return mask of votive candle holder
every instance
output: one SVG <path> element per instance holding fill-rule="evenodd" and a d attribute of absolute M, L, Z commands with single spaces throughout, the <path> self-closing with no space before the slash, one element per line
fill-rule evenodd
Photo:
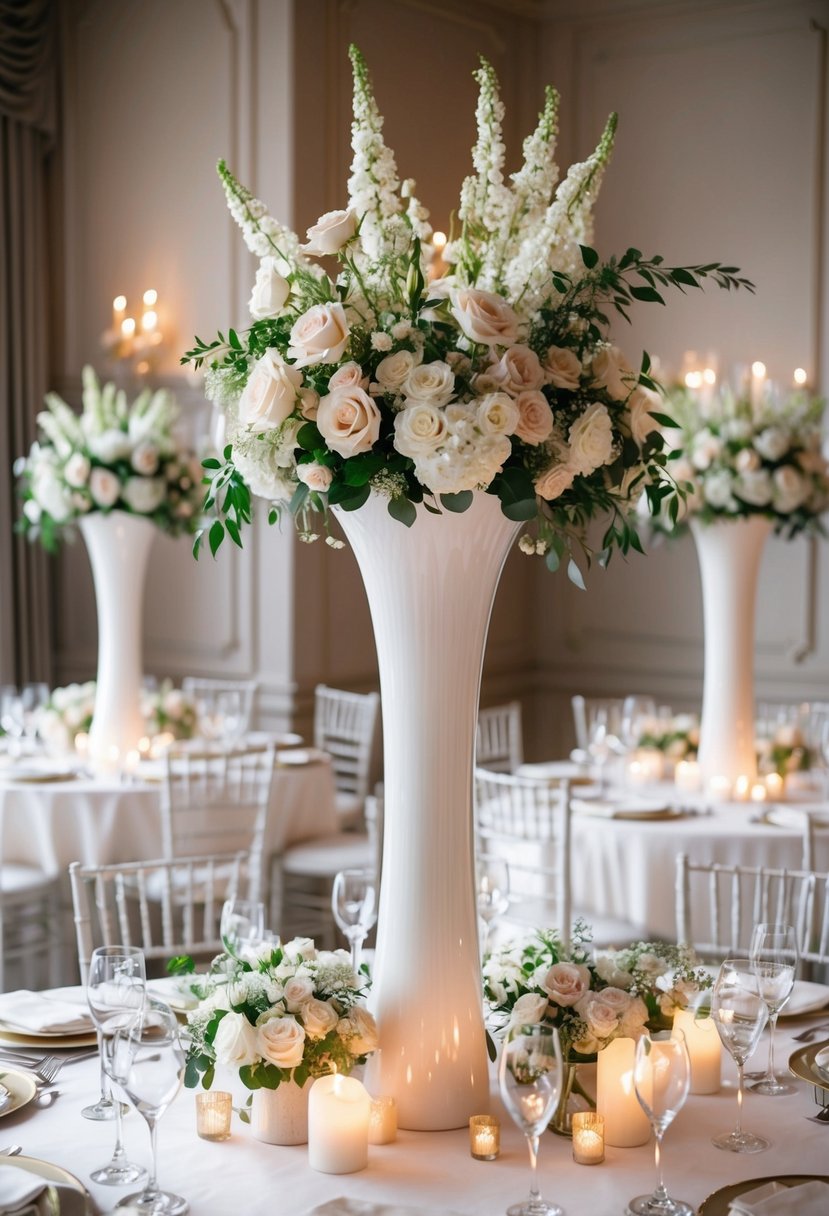
<path fill-rule="evenodd" d="M 369 1123 L 369 1143 L 373 1145 L 380 1145 L 390 1143 L 396 1140 L 397 1134 L 397 1111 L 395 1098 L 390 1096 L 382 1096 L 371 1100 Z"/>
<path fill-rule="evenodd" d="M 586 1165 L 598 1164 L 604 1161 L 605 1152 L 604 1129 L 604 1117 L 592 1111 L 573 1112 L 572 1119 L 572 1148 L 573 1158 L 576 1163 Z"/>
<path fill-rule="evenodd" d="M 469 1123 L 470 1137 L 470 1149 L 472 1157 L 477 1160 L 491 1161 L 497 1158 L 500 1151 L 500 1124 L 496 1117 L 489 1115 L 475 1115 L 470 1117 Z"/>
<path fill-rule="evenodd" d="M 232 1112 L 232 1094 L 224 1091 L 208 1091 L 196 1094 L 197 1133 L 200 1138 L 210 1141 L 222 1141 L 229 1138 Z"/>

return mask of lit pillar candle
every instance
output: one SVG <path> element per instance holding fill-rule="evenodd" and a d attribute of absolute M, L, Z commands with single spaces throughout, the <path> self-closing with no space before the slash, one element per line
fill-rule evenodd
<path fill-rule="evenodd" d="M 750 789 L 750 780 L 747 775 L 742 774 L 735 779 L 732 791 L 732 797 L 735 801 L 744 802 L 748 800 Z"/>
<path fill-rule="evenodd" d="M 617 1147 L 633 1147 L 646 1143 L 651 1136 L 651 1125 L 636 1096 L 634 1081 L 635 1042 L 632 1038 L 621 1037 L 612 1041 L 597 1054 L 597 1113 L 603 1115 L 605 1123 L 605 1143 Z"/>
<path fill-rule="evenodd" d="M 784 778 L 777 772 L 773 772 L 766 775 L 765 780 L 765 784 L 768 795 L 771 799 L 778 799 L 782 797 L 784 788 Z"/>
<path fill-rule="evenodd" d="M 698 762 L 694 760 L 682 760 L 677 763 L 675 771 L 675 783 L 677 788 L 685 792 L 698 792 L 701 786 L 701 772 Z"/>
<path fill-rule="evenodd" d="M 574 1161 L 579 1164 L 589 1165 L 603 1163 L 605 1138 L 603 1116 L 592 1111 L 582 1111 L 572 1114 L 572 1149 Z"/>
<path fill-rule="evenodd" d="M 316 1079 L 309 1094 L 308 1130 L 309 1164 L 316 1171 L 333 1174 L 353 1173 L 364 1169 L 368 1162 L 368 1142 L 371 1100 L 364 1086 L 358 1080 L 337 1074 Z"/>
<path fill-rule="evenodd" d="M 751 368 L 750 393 L 750 400 L 752 408 L 756 411 L 762 403 L 767 369 L 765 364 L 758 360 L 752 363 Z"/>
<path fill-rule="evenodd" d="M 384 1096 L 371 1101 L 369 1129 L 369 1144 L 380 1145 L 392 1142 L 397 1138 L 397 1112 L 395 1098 L 388 1096 Z"/>
<path fill-rule="evenodd" d="M 710 778 L 708 784 L 708 792 L 711 797 L 717 800 L 727 800 L 731 797 L 732 791 L 732 782 L 726 775 L 715 775 Z"/>
<path fill-rule="evenodd" d="M 691 1065 L 690 1092 L 697 1094 L 717 1093 L 721 1087 L 721 1072 L 722 1050 L 720 1037 L 713 1018 L 709 1017 L 696 1017 L 693 1009 L 676 1010 L 673 1021 L 673 1032 L 681 1031 L 684 1033 Z"/>

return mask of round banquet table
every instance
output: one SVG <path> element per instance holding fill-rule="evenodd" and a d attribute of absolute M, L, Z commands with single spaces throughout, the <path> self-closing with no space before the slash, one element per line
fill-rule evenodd
<path fill-rule="evenodd" d="M 260 1144 L 234 1115 L 231 1139 L 220 1143 L 203 1142 L 195 1134 L 195 1091 L 182 1090 L 159 1124 L 159 1183 L 189 1199 L 192 1216 L 224 1216 L 236 1212 L 252 1216 L 305 1216 L 325 1204 L 325 1215 L 352 1212 L 371 1216 L 377 1203 L 433 1214 L 462 1213 L 468 1216 L 502 1216 L 508 1205 L 526 1197 L 530 1178 L 526 1145 L 493 1091 L 492 1110 L 501 1119 L 502 1145 L 500 1159 L 487 1163 L 471 1159 L 467 1130 L 438 1133 L 400 1132 L 396 1143 L 370 1147 L 368 1169 L 351 1175 L 325 1175 L 309 1168 L 306 1146 L 280 1147 Z M 795 1094 L 774 1099 L 746 1093 L 743 1126 L 770 1139 L 773 1146 L 762 1154 L 742 1156 L 718 1150 L 710 1143 L 710 1136 L 734 1126 L 737 1094 L 732 1086 L 710 1096 L 691 1095 L 667 1133 L 663 1158 L 669 1192 L 697 1207 L 711 1192 L 738 1181 L 783 1174 L 825 1174 L 829 1126 L 808 1120 L 817 1111 L 810 1086 L 798 1080 Z M 89 1184 L 89 1172 L 109 1158 L 113 1141 L 113 1124 L 84 1121 L 79 1111 L 98 1089 L 98 1061 L 90 1059 L 64 1067 L 57 1084 L 61 1095 L 47 1110 L 31 1105 L 2 1119 L 1 1144 L 20 1143 L 25 1153 L 65 1167 L 89 1186 L 102 1212 L 110 1212 L 126 1191 Z M 621 1216 L 628 1198 L 653 1190 L 654 1180 L 653 1143 L 632 1149 L 608 1148 L 604 1164 L 585 1167 L 572 1162 L 570 1141 L 545 1132 L 539 1156 L 539 1183 L 544 1196 L 561 1204 L 568 1216 Z M 123 1123 L 128 1157 L 146 1165 L 149 1159 L 149 1136 L 144 1121 L 132 1111 Z M 802 1019 L 779 1023 L 778 1058 L 782 1069 L 793 1045 L 789 1034 L 809 1023 Z M 755 1059 L 764 1061 L 768 1042 L 762 1038 Z M 723 1075 L 733 1083 L 734 1068 L 727 1059 Z M 354 1207 L 343 1206 L 346 1200 L 359 1201 Z"/>

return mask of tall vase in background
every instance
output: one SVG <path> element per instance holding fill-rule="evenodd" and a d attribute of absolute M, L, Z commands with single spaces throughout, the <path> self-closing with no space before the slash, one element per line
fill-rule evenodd
<path fill-rule="evenodd" d="M 705 784 L 716 778 L 725 778 L 732 784 L 740 775 L 752 779 L 756 774 L 754 703 L 754 642 L 756 590 L 763 549 L 773 524 L 761 514 L 749 517 L 704 524 L 694 519 L 690 522 L 700 565 L 704 615 L 704 686 L 699 753 L 701 775 Z"/>
<path fill-rule="evenodd" d="M 380 672 L 384 743 L 384 855 L 371 1005 L 377 1019 L 381 1046 L 366 1068 L 368 1089 L 396 1097 L 400 1127 L 415 1130 L 439 1130 L 467 1126 L 469 1115 L 489 1109 L 489 1079 L 483 1020 L 474 873 L 472 774 L 482 662 L 492 604 L 503 564 L 518 527 L 502 515 L 498 498 L 477 492 L 468 511 L 434 516 L 421 507 L 410 529 L 389 517 L 386 499 L 374 496 L 356 512 L 336 512 L 361 569 L 372 617 Z"/>
<path fill-rule="evenodd" d="M 105 772 L 117 769 L 128 752 L 136 747 L 144 732 L 140 703 L 142 672 L 142 629 L 144 582 L 150 548 L 156 532 L 155 525 L 147 518 L 117 510 L 107 513 L 94 511 L 78 522 L 88 551 L 94 579 L 98 629 L 98 659 L 95 707 L 89 742 L 90 763 L 96 772 Z"/>

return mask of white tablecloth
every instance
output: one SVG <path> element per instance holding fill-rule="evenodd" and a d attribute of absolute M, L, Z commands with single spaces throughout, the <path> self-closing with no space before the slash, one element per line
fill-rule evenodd
<path fill-rule="evenodd" d="M 307 1148 L 262 1145 L 234 1118 L 232 1138 L 219 1144 L 200 1141 L 195 1134 L 194 1091 L 183 1090 L 159 1124 L 159 1183 L 188 1198 L 193 1216 L 273 1216 L 302 1216 L 316 1206 L 342 1196 L 377 1203 L 408 1205 L 436 1215 L 450 1210 L 474 1216 L 502 1216 L 509 1204 L 526 1197 L 529 1180 L 528 1156 L 523 1140 L 495 1097 L 492 1104 L 502 1123 L 502 1154 L 496 1162 L 477 1162 L 470 1157 L 467 1130 L 438 1133 L 401 1132 L 395 1144 L 370 1147 L 368 1169 L 357 1174 L 334 1176 L 313 1172 L 307 1165 Z M 711 1135 L 732 1128 L 736 1113 L 736 1091 L 730 1087 L 713 1096 L 691 1096 L 667 1133 L 663 1160 L 669 1192 L 697 1206 L 712 1191 L 740 1180 L 779 1174 L 827 1173 L 829 1125 L 810 1122 L 806 1117 L 817 1113 L 810 1086 L 798 1081 L 795 1095 L 772 1099 L 747 1093 L 742 1124 L 770 1139 L 773 1147 L 759 1155 L 743 1156 L 717 1150 L 710 1142 Z M 96 1060 L 66 1066 L 59 1079 L 60 1098 L 48 1109 L 27 1108 L 0 1120 L 0 1145 L 19 1142 L 26 1153 L 64 1166 L 90 1186 L 103 1212 L 110 1212 L 125 1190 L 89 1185 L 88 1172 L 106 1161 L 112 1148 L 113 1124 L 88 1122 L 79 1111 L 96 1091 L 98 1072 Z M 538 1174 L 543 1195 L 562 1204 L 568 1216 L 620 1216 L 628 1199 L 654 1188 L 653 1143 L 634 1149 L 608 1148 L 604 1164 L 588 1167 L 573 1164 L 570 1141 L 548 1133 L 542 1137 Z M 123 1122 L 128 1156 L 142 1163 L 148 1163 L 148 1131 L 142 1119 L 133 1112 Z M 783 1068 L 792 1045 L 787 1039 L 790 1023 L 780 1023 L 779 1059 Z M 767 1040 L 763 1038 L 753 1062 L 765 1062 Z M 809 1024 L 803 1020 L 791 1023 L 791 1030 Z M 725 1076 L 735 1076 L 729 1060 Z"/>

